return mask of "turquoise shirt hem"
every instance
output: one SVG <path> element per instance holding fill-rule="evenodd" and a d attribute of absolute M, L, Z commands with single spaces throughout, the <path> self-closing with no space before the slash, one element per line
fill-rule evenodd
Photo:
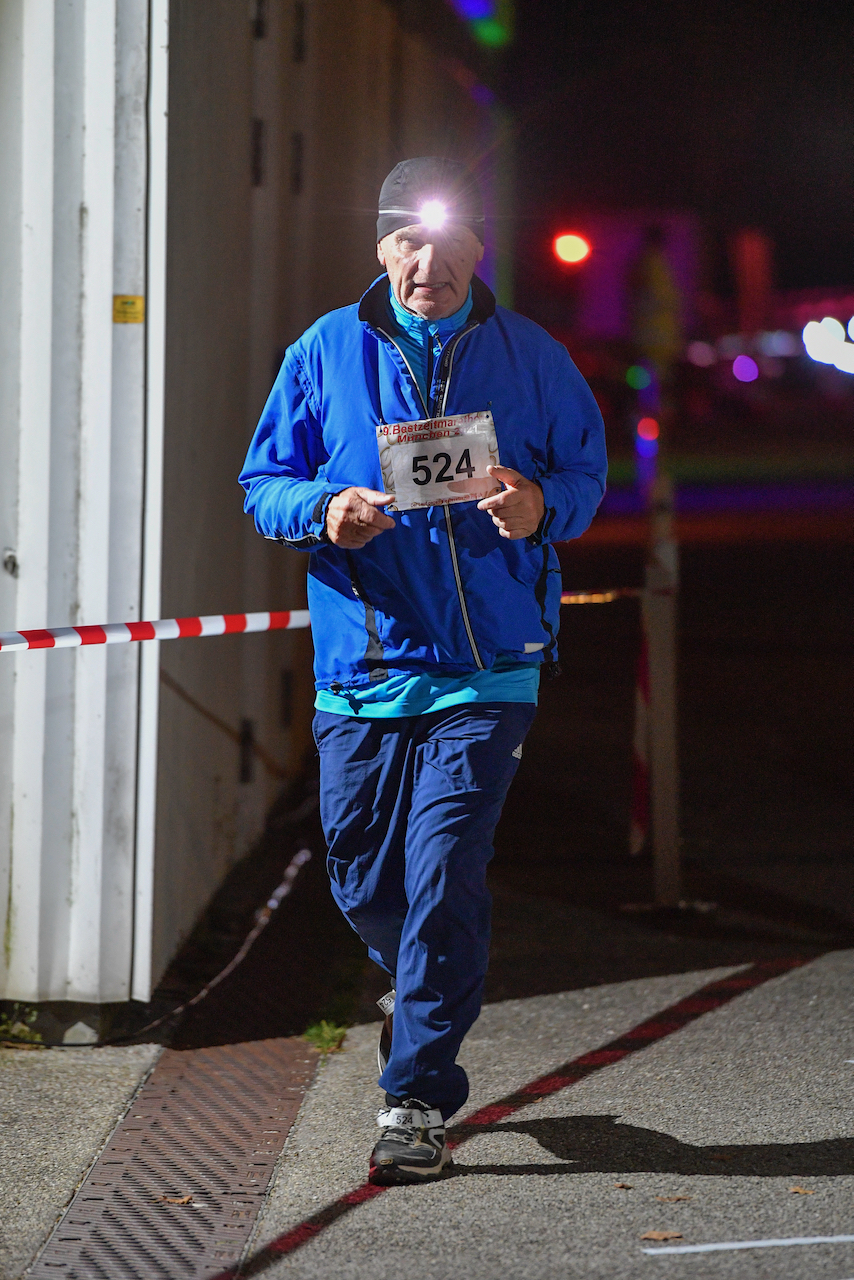
<path fill-rule="evenodd" d="M 323 712 L 367 718 L 396 718 L 417 716 L 467 703 L 510 702 L 537 704 L 541 664 L 520 664 L 504 670 L 487 670 L 460 677 L 445 677 L 430 674 L 394 677 L 374 686 L 334 693 L 326 688 L 316 693 L 315 708 Z"/>

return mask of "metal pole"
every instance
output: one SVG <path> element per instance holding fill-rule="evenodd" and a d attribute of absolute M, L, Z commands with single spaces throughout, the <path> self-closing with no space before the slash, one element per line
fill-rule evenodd
<path fill-rule="evenodd" d="M 650 557 L 647 563 L 642 608 L 649 655 L 649 754 L 655 902 L 663 906 L 677 906 L 683 897 L 680 857 L 676 677 L 676 619 L 678 584 L 678 546 L 672 535 L 673 494 L 669 476 L 660 475 L 652 488 Z"/>

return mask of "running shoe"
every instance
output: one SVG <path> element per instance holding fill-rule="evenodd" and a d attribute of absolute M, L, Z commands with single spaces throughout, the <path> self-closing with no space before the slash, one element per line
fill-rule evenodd
<path fill-rule="evenodd" d="M 393 1016 L 396 993 L 394 988 L 375 1003 L 386 1016 L 381 1030 L 377 1053 L 377 1062 L 380 1075 L 386 1070 L 391 1051 L 393 1024 Z"/>
<path fill-rule="evenodd" d="M 445 1141 L 445 1129 L 441 1111 L 427 1107 L 421 1100 L 408 1098 L 380 1110 L 376 1120 L 383 1132 L 370 1157 L 369 1182 L 376 1185 L 413 1184 L 439 1178 L 446 1167 L 452 1163 L 451 1153 Z M 387 1096 L 388 1103 L 396 1101 Z"/>

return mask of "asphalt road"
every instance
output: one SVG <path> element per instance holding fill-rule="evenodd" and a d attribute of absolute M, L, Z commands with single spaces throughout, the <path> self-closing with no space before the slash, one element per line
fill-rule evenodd
<path fill-rule="evenodd" d="M 854 1234 L 854 1009 L 854 951 L 830 953 L 738 997 L 675 1033 L 478 1133 L 460 1147 L 454 1172 L 438 1185 L 391 1189 L 323 1225 L 322 1211 L 363 1185 L 373 1134 L 372 1111 L 381 1098 L 373 1084 L 376 1026 L 360 1026 L 349 1032 L 344 1053 L 330 1058 L 316 1079 L 287 1145 L 255 1242 L 254 1275 L 380 1280 L 425 1274 L 437 1280 L 568 1280 L 577 1276 L 590 1280 L 683 1280 L 846 1280 L 854 1274 L 854 1242 L 763 1247 L 692 1254 L 644 1253 L 666 1244 L 641 1240 L 648 1231 L 678 1232 L 668 1247 Z M 731 969 L 719 969 L 601 986 L 488 1005 L 465 1044 L 462 1056 L 475 1086 L 464 1116 L 612 1039 Z M 279 1258 L 263 1249 L 320 1213 L 320 1230 L 301 1246 Z"/>

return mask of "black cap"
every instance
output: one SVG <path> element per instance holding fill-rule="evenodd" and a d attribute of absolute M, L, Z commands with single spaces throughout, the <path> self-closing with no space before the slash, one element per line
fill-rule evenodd
<path fill-rule="evenodd" d="M 377 241 L 400 228 L 421 222 L 423 205 L 428 201 L 438 201 L 446 206 L 448 220 L 455 224 L 468 226 L 480 241 L 484 242 L 484 215 L 482 195 L 476 178 L 461 162 L 441 157 L 420 157 L 399 162 L 384 181 L 380 193 L 377 226 Z"/>

